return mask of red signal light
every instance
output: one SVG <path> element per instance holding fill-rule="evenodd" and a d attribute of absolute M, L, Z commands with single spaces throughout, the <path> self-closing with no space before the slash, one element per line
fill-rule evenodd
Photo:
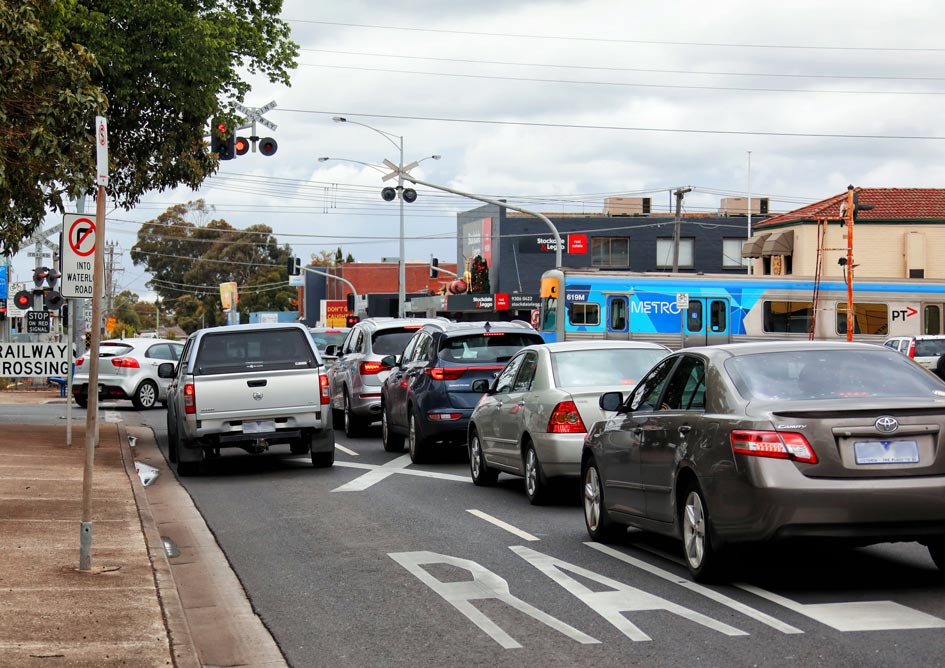
<path fill-rule="evenodd" d="M 236 155 L 242 155 L 246 154 L 249 150 L 249 142 L 246 137 L 239 136 L 235 138 L 234 146 Z"/>
<path fill-rule="evenodd" d="M 14 303 L 17 308 L 23 310 L 31 308 L 33 300 L 31 293 L 27 291 L 18 291 L 14 297 Z"/>

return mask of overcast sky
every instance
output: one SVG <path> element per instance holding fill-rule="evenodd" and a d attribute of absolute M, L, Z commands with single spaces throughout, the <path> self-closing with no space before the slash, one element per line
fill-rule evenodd
<path fill-rule="evenodd" d="M 320 155 L 371 163 L 398 159 L 397 143 L 402 135 L 405 164 L 438 153 L 413 171 L 424 180 L 510 201 L 540 211 L 602 211 L 604 196 L 652 196 L 655 211 L 670 209 L 670 189 L 690 185 L 685 211 L 716 211 L 722 197 L 747 195 L 769 198 L 773 211 L 787 211 L 846 190 L 847 184 L 866 187 L 945 187 L 945 44 L 940 37 L 945 20 L 940 0 L 903 2 L 730 0 L 700 1 L 603 0 L 454 2 L 445 0 L 319 2 L 286 0 L 282 11 L 302 52 L 290 88 L 259 82 L 244 103 L 252 108 L 277 103 L 265 116 L 278 130 L 257 129 L 280 142 L 274 157 L 251 153 L 228 162 L 195 193 L 186 189 L 150 194 L 135 211 L 111 211 L 106 227 L 107 240 L 117 245 L 117 285 L 152 299 L 143 267 L 132 265 L 129 252 L 141 224 L 175 203 L 201 198 L 216 209 L 214 215 L 239 228 L 264 222 L 305 261 L 320 250 L 341 247 L 361 262 L 398 256 L 398 204 L 380 199 L 381 173 L 344 160 L 318 161 Z M 455 213 L 478 203 L 418 187 L 419 200 L 405 206 L 407 260 L 455 260 Z M 33 262 L 23 250 L 13 264 L 19 280 L 29 279 Z M 336 114 L 392 134 L 392 141 L 363 126 L 331 122 Z"/>

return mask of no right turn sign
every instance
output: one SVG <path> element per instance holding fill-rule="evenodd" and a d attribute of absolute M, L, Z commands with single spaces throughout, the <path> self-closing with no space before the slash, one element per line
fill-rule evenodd
<path fill-rule="evenodd" d="M 93 294 L 94 272 L 94 257 L 97 240 L 95 221 L 93 217 L 83 214 L 65 214 L 63 225 L 63 242 L 60 246 L 61 250 L 62 273 L 60 293 L 68 298 L 91 298 Z"/>

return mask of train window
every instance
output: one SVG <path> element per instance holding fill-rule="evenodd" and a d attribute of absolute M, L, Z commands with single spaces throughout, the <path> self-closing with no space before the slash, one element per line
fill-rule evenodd
<path fill-rule="evenodd" d="M 727 302 L 720 300 L 713 300 L 710 305 L 710 328 L 712 332 L 724 332 L 727 328 Z"/>
<path fill-rule="evenodd" d="M 810 329 L 813 306 L 812 302 L 782 301 L 772 301 L 763 302 L 763 330 L 768 333 L 808 333 Z"/>
<path fill-rule="evenodd" d="M 569 320 L 569 324 L 577 326 L 595 326 L 600 324 L 600 305 L 595 303 L 573 302 L 568 304 Z"/>
<path fill-rule="evenodd" d="M 630 239 L 625 237 L 621 238 L 599 237 L 595 237 L 591 239 L 591 266 L 629 268 L 629 247 Z"/>
<path fill-rule="evenodd" d="M 703 302 L 696 300 L 690 300 L 687 313 L 686 322 L 686 328 L 688 332 L 700 333 L 704 331 L 703 310 Z"/>
<path fill-rule="evenodd" d="M 942 322 L 941 309 L 940 305 L 925 305 L 923 311 L 923 334 L 927 334 L 937 335 L 942 333 Z"/>
<path fill-rule="evenodd" d="M 612 297 L 609 301 L 609 329 L 615 331 L 623 331 L 627 330 L 627 299 L 623 297 Z"/>
<path fill-rule="evenodd" d="M 854 334 L 886 335 L 888 331 L 888 309 L 886 304 L 874 303 L 853 303 L 854 321 Z M 847 334 L 847 303 L 837 303 L 837 319 L 836 330 L 838 334 Z"/>

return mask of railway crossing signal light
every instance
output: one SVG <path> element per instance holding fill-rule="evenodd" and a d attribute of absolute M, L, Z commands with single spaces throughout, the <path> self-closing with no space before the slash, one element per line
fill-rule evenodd
<path fill-rule="evenodd" d="M 236 136 L 234 143 L 234 149 L 236 155 L 242 155 L 246 154 L 249 150 L 249 141 L 246 137 Z"/>
<path fill-rule="evenodd" d="M 26 310 L 32 307 L 32 295 L 29 291 L 21 290 L 16 293 L 14 297 L 14 305 L 19 309 Z"/>
<path fill-rule="evenodd" d="M 7 299 L 0 299 L 0 321 L 5 320 L 7 316 Z"/>
<path fill-rule="evenodd" d="M 396 197 L 397 193 L 395 188 L 391 187 L 386 187 L 382 189 L 381 196 L 386 201 L 393 201 Z"/>
<path fill-rule="evenodd" d="M 278 145 L 275 139 L 271 137 L 266 137 L 261 139 L 259 146 L 260 153 L 265 156 L 273 156 L 277 151 Z"/>
<path fill-rule="evenodd" d="M 301 274 L 301 259 L 297 257 L 289 257 L 287 261 L 287 267 L 288 275 L 293 276 L 297 276 Z"/>
<path fill-rule="evenodd" d="M 438 277 L 438 265 L 439 263 L 438 258 L 432 258 L 431 261 L 430 271 L 429 275 L 432 280 Z"/>
<path fill-rule="evenodd" d="M 58 310 L 65 302 L 64 297 L 58 291 L 51 290 L 47 291 L 44 291 L 43 295 L 44 299 L 44 310 Z"/>
<path fill-rule="evenodd" d="M 235 158 L 235 140 L 233 132 L 224 121 L 215 118 L 211 130 L 211 153 L 217 154 L 219 160 L 230 160 Z"/>
<path fill-rule="evenodd" d="M 409 203 L 413 203 L 417 198 L 417 194 L 415 190 L 411 188 L 407 188 L 403 190 L 402 196 L 405 202 Z"/>

